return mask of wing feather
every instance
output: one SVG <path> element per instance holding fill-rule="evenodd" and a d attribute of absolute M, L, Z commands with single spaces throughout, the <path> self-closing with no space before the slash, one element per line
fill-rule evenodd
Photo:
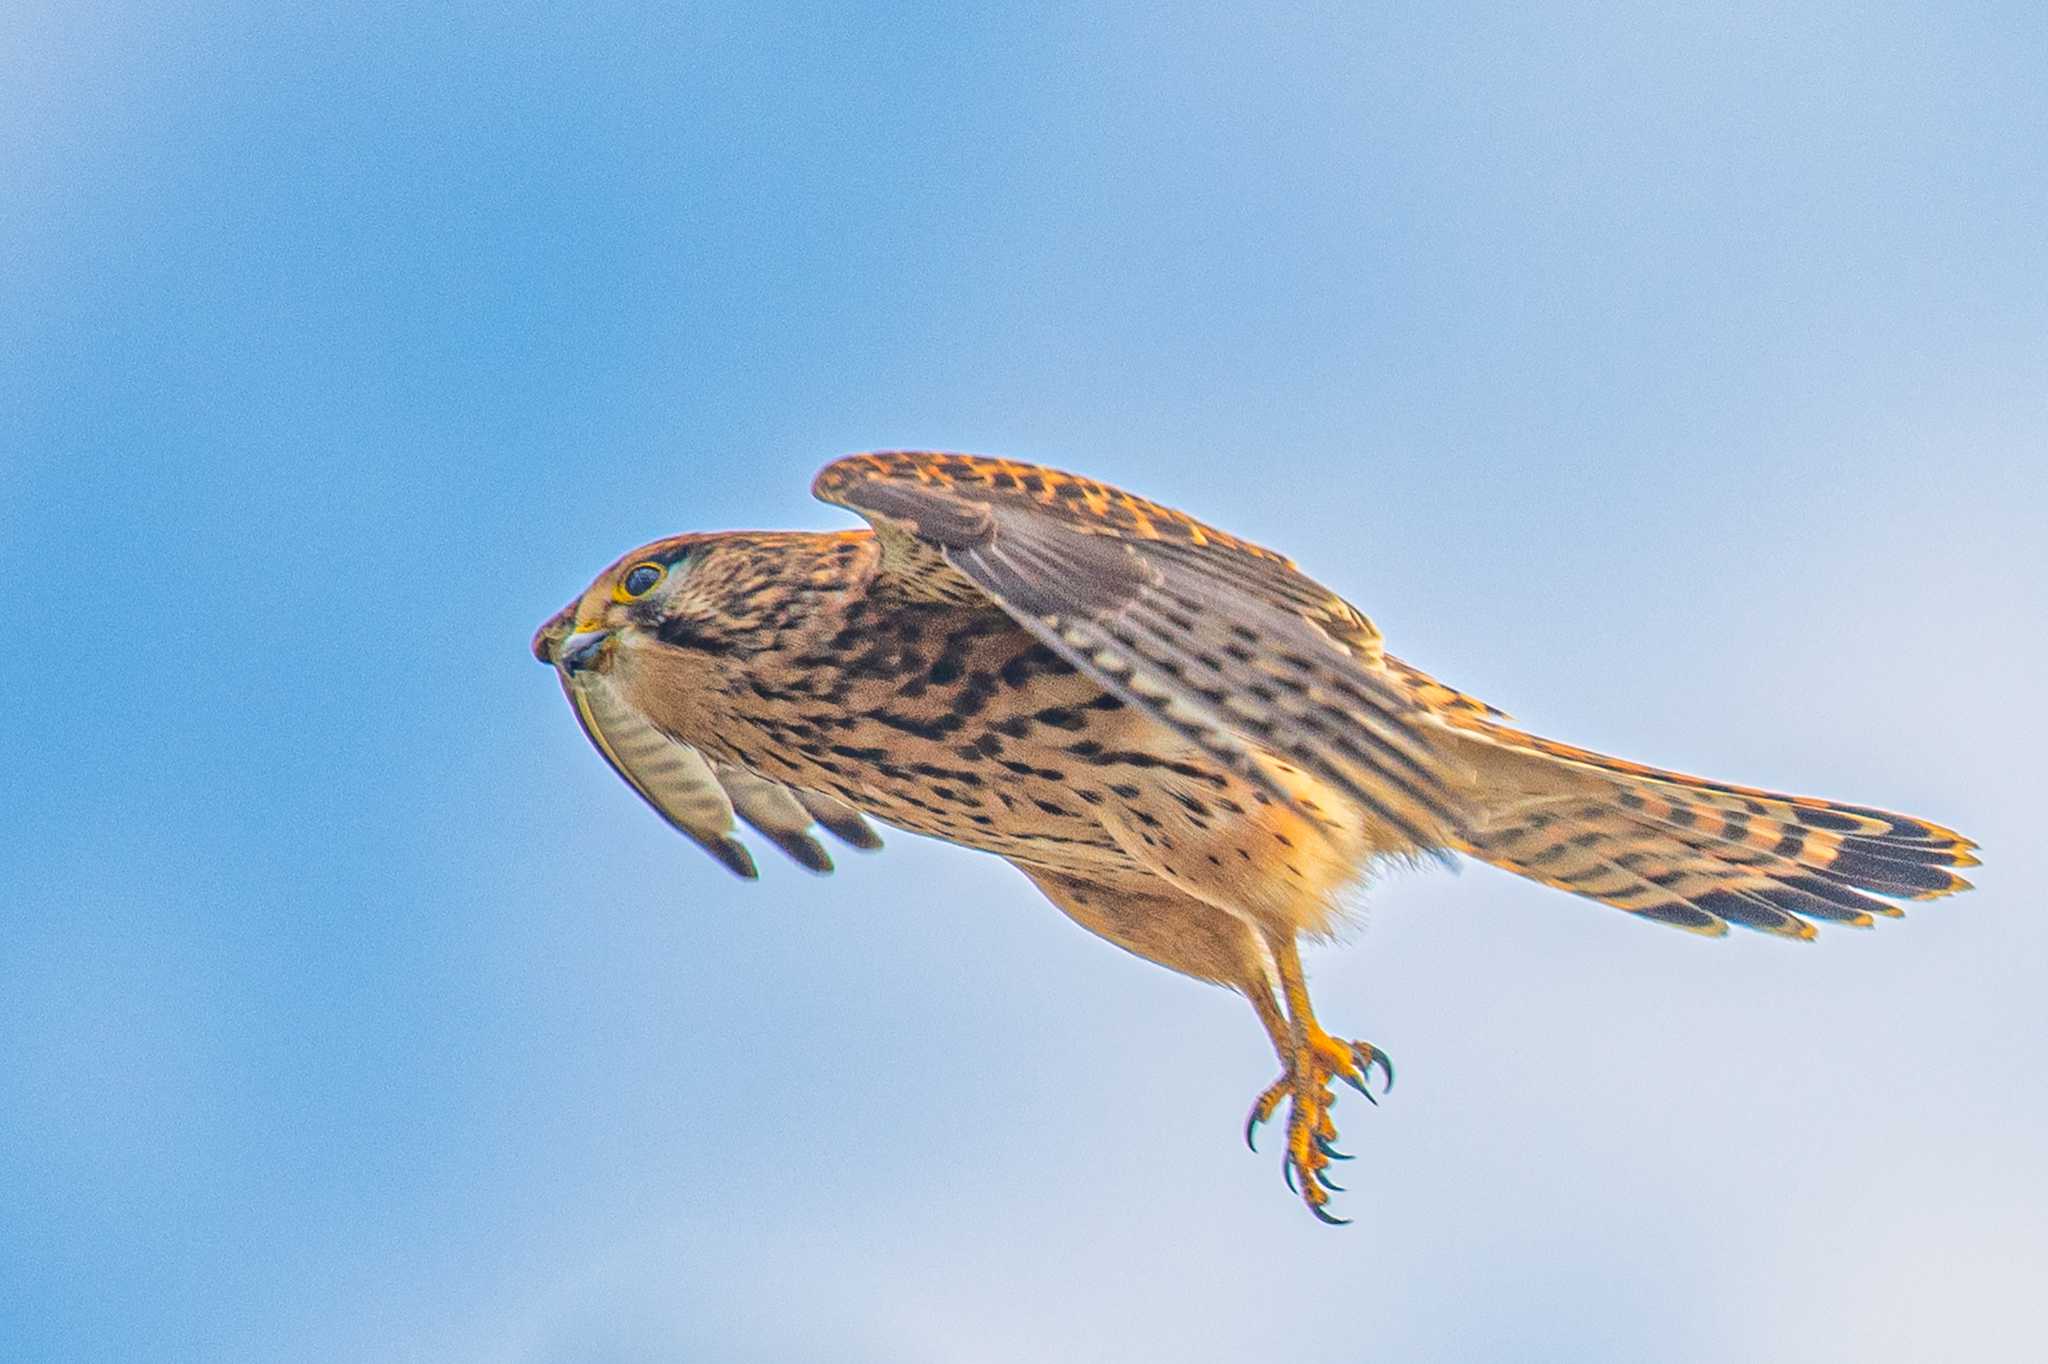
<path fill-rule="evenodd" d="M 588 738 L 618 775 L 676 829 L 711 854 L 736 875 L 749 880 L 759 877 L 757 868 L 745 845 L 734 836 L 735 806 L 709 764 L 697 750 L 662 733 L 625 703 L 601 676 L 581 673 L 562 676 L 562 685 Z"/>
<path fill-rule="evenodd" d="M 1363 615 L 1277 555 L 1107 486 L 1027 465 L 939 453 L 854 456 L 826 467 L 813 487 L 820 498 L 858 511 L 890 534 L 910 536 L 1105 689 L 1187 738 L 1283 800 L 1290 798 L 1266 757 L 1276 758 L 1336 786 L 1418 846 L 1436 847 L 1460 824 L 1460 810 L 1440 753 L 1428 739 L 1434 723 L 1408 690 L 1386 675 L 1377 632 Z"/>
<path fill-rule="evenodd" d="M 881 847 L 881 839 L 858 812 L 829 796 L 787 787 L 738 766 L 707 760 L 698 750 L 661 732 L 621 698 L 601 674 L 563 676 L 563 687 L 587 737 L 621 778 L 668 822 L 738 876 L 756 880 L 759 872 L 749 850 L 736 836 L 736 818 L 756 830 L 802 866 L 821 875 L 834 870 L 829 853 L 809 831 L 815 822 L 855 848 L 870 850 Z"/>
<path fill-rule="evenodd" d="M 859 850 L 872 852 L 884 846 L 881 837 L 858 811 L 835 798 L 818 792 L 791 787 L 797 799 L 819 824 L 840 840 Z"/>

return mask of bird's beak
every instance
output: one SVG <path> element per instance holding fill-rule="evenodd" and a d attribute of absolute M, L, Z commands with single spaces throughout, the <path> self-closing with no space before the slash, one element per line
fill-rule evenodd
<path fill-rule="evenodd" d="M 553 661 L 564 674 L 574 674 L 591 665 L 599 655 L 603 647 L 612 637 L 613 632 L 608 629 L 579 630 L 560 641 L 552 650 Z"/>

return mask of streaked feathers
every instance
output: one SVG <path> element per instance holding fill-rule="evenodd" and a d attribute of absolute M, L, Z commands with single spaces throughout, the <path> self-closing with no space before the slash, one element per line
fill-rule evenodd
<path fill-rule="evenodd" d="M 602 674 L 562 674 L 562 685 L 588 738 L 626 783 L 673 826 L 741 878 L 756 879 L 759 872 L 747 847 L 735 835 L 736 815 L 805 868 L 824 875 L 834 868 L 829 854 L 808 831 L 815 821 L 854 847 L 866 850 L 881 847 L 880 837 L 855 810 L 821 793 L 798 792 L 733 765 L 709 762 L 697 749 L 662 733 L 621 697 Z"/>
<path fill-rule="evenodd" d="M 887 452 L 842 458 L 819 473 L 813 492 L 866 514 L 884 534 L 884 565 L 921 595 L 957 600 L 971 582 L 1100 684 L 1242 773 L 1258 773 L 1275 756 L 1332 785 L 1415 848 L 1454 847 L 1529 878 L 1699 933 L 1722 934 L 1730 922 L 1789 937 L 1811 937 L 1813 920 L 1861 925 L 1902 912 L 1889 901 L 1935 899 L 1970 887 L 1952 868 L 1975 865 L 1972 842 L 1941 826 L 1884 811 L 1694 778 L 1559 743 L 1509 727 L 1505 714 L 1384 653 L 1371 621 L 1275 553 L 1094 480 L 1005 460 L 939 453 Z"/>
<path fill-rule="evenodd" d="M 1891 899 L 1927 900 L 1970 888 L 1951 868 L 1976 865 L 1973 842 L 1939 825 L 1894 813 L 1690 777 L 1547 740 L 1462 711 L 1447 716 L 1480 776 L 1481 811 L 1461 849 L 1510 871 L 1658 920 L 1717 934 L 1728 922 L 1794 937 L 1811 937 L 1810 919 L 1862 926 L 1903 913 Z"/>

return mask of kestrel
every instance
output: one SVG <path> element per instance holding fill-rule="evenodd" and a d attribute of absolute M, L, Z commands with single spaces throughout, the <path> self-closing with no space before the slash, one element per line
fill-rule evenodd
<path fill-rule="evenodd" d="M 1859 925 L 1970 886 L 1952 868 L 1977 865 L 1971 840 L 1922 819 L 1684 776 L 1541 738 L 1387 653 L 1370 619 L 1279 555 L 1100 482 L 1004 459 L 901 451 L 844 457 L 816 476 L 814 494 L 865 516 L 872 531 L 680 534 L 627 553 L 535 634 L 533 653 L 555 670 L 587 735 L 619 775 L 669 822 L 743 878 L 757 875 L 737 819 L 817 873 L 832 867 L 813 825 L 863 849 L 880 843 L 866 818 L 1003 856 L 1081 926 L 1146 959 L 1244 995 L 1279 1053 L 1281 1076 L 1253 1102 L 1245 1137 L 1288 1104 L 1283 1171 L 1313 1214 L 1330 1223 L 1333 1081 L 1372 1095 L 1375 1068 L 1391 1088 L 1393 1067 L 1379 1047 L 1333 1038 L 1314 1016 L 1297 944 L 1338 927 L 1340 895 L 1379 862 L 1458 853 L 1695 934 L 1722 935 L 1729 923 L 1803 940 L 1819 921 Z"/>

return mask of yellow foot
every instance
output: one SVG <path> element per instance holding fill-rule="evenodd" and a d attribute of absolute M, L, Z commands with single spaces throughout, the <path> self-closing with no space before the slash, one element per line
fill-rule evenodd
<path fill-rule="evenodd" d="M 1328 1212 L 1330 1193 L 1343 1191 L 1325 1173 L 1332 1161 L 1351 1158 L 1334 1148 L 1337 1132 L 1329 1111 L 1335 1100 L 1329 1082 L 1336 1078 L 1355 1087 L 1370 1103 L 1378 1104 L 1370 1088 L 1370 1074 L 1376 1064 L 1385 1074 L 1384 1090 L 1391 1091 L 1394 1070 L 1386 1053 L 1366 1042 L 1340 1042 L 1312 1025 L 1305 1045 L 1292 1066 L 1257 1098 L 1248 1118 L 1245 1131 L 1247 1144 L 1255 1150 L 1257 1129 L 1273 1115 L 1282 1099 L 1291 1099 L 1283 1175 L 1317 1218 L 1335 1226 L 1349 1222 Z"/>

